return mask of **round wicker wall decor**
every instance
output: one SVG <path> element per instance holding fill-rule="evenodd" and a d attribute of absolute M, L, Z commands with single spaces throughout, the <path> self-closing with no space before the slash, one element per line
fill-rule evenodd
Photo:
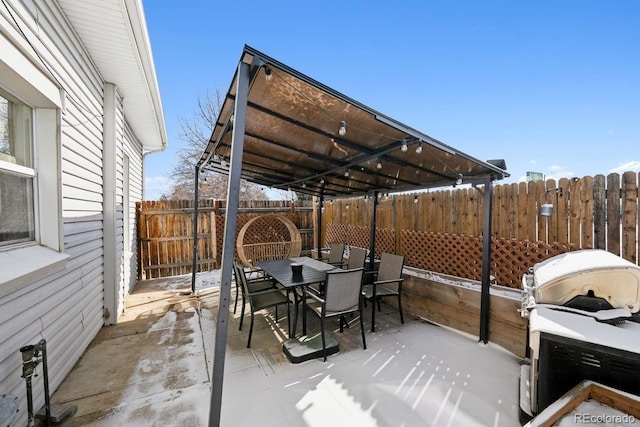
<path fill-rule="evenodd" d="M 251 268 L 255 267 L 255 263 L 259 261 L 290 258 L 299 256 L 301 251 L 301 235 L 293 222 L 283 215 L 269 214 L 254 217 L 245 223 L 238 234 L 236 242 L 236 249 L 238 257 L 244 265 Z"/>

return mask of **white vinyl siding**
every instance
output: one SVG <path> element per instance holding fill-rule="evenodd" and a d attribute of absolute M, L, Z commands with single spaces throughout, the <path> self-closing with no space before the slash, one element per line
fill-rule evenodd
<path fill-rule="evenodd" d="M 122 220 L 127 222 L 128 227 L 124 227 L 122 235 L 123 239 L 128 237 L 128 244 L 123 244 L 123 269 L 122 273 L 123 283 L 123 294 L 128 295 L 137 279 L 137 245 L 136 202 L 142 201 L 143 185 L 143 150 L 141 145 L 135 138 L 130 128 L 125 125 L 125 138 L 124 153 L 128 160 L 128 204 L 125 208 L 126 213 Z M 125 201 L 123 191 L 123 202 Z M 129 233 L 124 233 L 126 229 Z"/>
<path fill-rule="evenodd" d="M 104 324 L 105 264 L 105 233 L 115 233 L 115 248 L 118 296 L 116 317 L 124 308 L 124 299 L 136 282 L 135 242 L 130 242 L 131 252 L 124 252 L 124 221 L 128 222 L 131 240 L 136 237 L 135 202 L 141 200 L 143 148 L 130 128 L 119 97 L 116 119 L 116 218 L 114 230 L 105 230 L 103 141 L 104 89 L 106 83 L 59 7 L 57 1 L 9 0 L 9 4 L 21 28 L 40 55 L 41 60 L 20 34 L 4 6 L 0 6 L 0 42 L 18 44 L 26 63 L 34 64 L 46 78 L 48 86 L 54 85 L 64 90 L 57 93 L 48 89 L 43 94 L 33 94 L 29 86 L 19 87 L 27 104 L 37 96 L 58 100 L 57 118 L 60 125 L 54 139 L 55 145 L 47 167 L 58 173 L 53 182 L 59 186 L 59 213 L 48 211 L 50 205 L 38 206 L 40 215 L 54 214 L 59 221 L 59 253 L 68 257 L 62 269 L 0 295 L 0 391 L 20 397 L 21 405 L 15 425 L 26 425 L 27 410 L 19 347 L 36 343 L 44 337 L 47 341 L 50 389 L 53 394 Z M 42 379 L 40 375 L 33 378 L 34 408 L 39 409 L 44 403 Z M 124 154 L 129 158 L 129 204 L 124 206 Z"/>

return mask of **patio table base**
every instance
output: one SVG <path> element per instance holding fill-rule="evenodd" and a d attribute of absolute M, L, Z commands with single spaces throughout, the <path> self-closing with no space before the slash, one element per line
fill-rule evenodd
<path fill-rule="evenodd" d="M 322 340 L 321 333 L 316 333 L 318 334 L 291 338 L 283 343 L 283 351 L 290 362 L 296 364 L 309 360 L 323 357 Z M 327 355 L 331 355 L 337 353 L 339 350 L 338 341 L 331 333 L 325 333 Z"/>

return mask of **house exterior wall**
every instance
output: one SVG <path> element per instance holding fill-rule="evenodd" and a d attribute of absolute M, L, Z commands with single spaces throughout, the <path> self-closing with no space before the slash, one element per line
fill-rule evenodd
<path fill-rule="evenodd" d="M 137 247 L 136 202 L 143 201 L 143 185 L 144 179 L 143 168 L 144 160 L 142 147 L 129 127 L 125 125 L 124 130 L 123 165 L 122 178 L 123 182 L 122 191 L 123 220 L 121 232 L 118 234 L 122 236 L 122 249 L 123 257 L 121 265 L 122 282 L 122 304 L 124 304 L 125 297 L 130 293 L 137 280 L 137 270 L 138 266 Z"/>
<path fill-rule="evenodd" d="M 55 391 L 105 323 L 105 292 L 111 291 L 116 293 L 116 311 L 114 321 L 124 309 L 124 299 L 135 284 L 136 273 L 135 244 L 135 203 L 142 198 L 143 168 L 143 149 L 130 127 L 122 106 L 123 99 L 118 93 L 114 112 L 115 136 L 114 207 L 112 229 L 106 229 L 104 155 L 106 148 L 104 138 L 104 96 L 105 82 L 56 2 L 9 0 L 0 5 L 0 44 L 14 48 L 9 52 L 0 48 L 0 67 L 24 64 L 24 70 L 15 69 L 16 78 L 9 81 L 0 73 L 0 86 L 28 104 L 38 108 L 33 99 L 44 99 L 43 116 L 54 117 L 58 124 L 49 128 L 56 135 L 35 135 L 53 141 L 45 147 L 36 147 L 37 155 L 47 154 L 42 167 L 44 176 L 54 176 L 45 182 L 53 190 L 53 195 L 41 189 L 36 214 L 43 217 L 55 216 L 54 227 L 40 230 L 42 237 L 54 233 L 58 223 L 59 245 L 32 245 L 57 261 L 56 266 L 39 275 L 25 275 L 26 279 L 7 285 L 0 280 L 0 394 L 10 394 L 20 398 L 21 404 L 16 425 L 26 425 L 27 414 L 25 381 L 22 377 L 21 347 L 46 339 L 50 392 Z M 115 256 L 114 272 L 115 290 L 105 288 L 105 256 Z M 44 403 L 42 375 L 33 378 L 34 409 L 38 410 Z M 10 248 L 0 248 L 0 269 L 10 268 L 11 255 L 21 256 Z M 108 232 L 114 236 L 114 253 L 105 254 L 105 237 Z M 52 197 L 58 200 L 57 208 L 46 203 Z M 58 97 L 52 87 L 59 89 Z M 43 373 L 41 365 L 36 372 Z M 29 68 L 37 71 L 25 73 Z"/>

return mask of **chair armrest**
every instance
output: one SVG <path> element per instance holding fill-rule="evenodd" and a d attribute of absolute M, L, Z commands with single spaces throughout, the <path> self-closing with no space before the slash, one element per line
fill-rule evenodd
<path fill-rule="evenodd" d="M 399 279 L 392 279 L 379 281 L 375 281 L 370 285 L 378 285 L 392 283 L 400 283 L 405 279 L 401 278 L 397 278 Z"/>
<path fill-rule="evenodd" d="M 327 264 L 329 264 L 337 267 L 339 266 L 341 267 L 347 265 L 347 262 L 343 261 L 339 262 L 332 262 Z"/>
<path fill-rule="evenodd" d="M 320 303 L 325 303 L 325 300 L 318 295 L 317 293 L 312 291 L 313 292 L 306 291 L 306 294 L 313 299 Z"/>
<path fill-rule="evenodd" d="M 250 291 L 249 296 L 253 296 L 262 295 L 273 293 L 281 293 L 281 289 L 277 288 L 271 288 L 273 289 L 268 289 L 259 291 L 251 292 Z"/>
<path fill-rule="evenodd" d="M 274 283 L 274 281 L 272 277 L 268 276 L 262 276 L 264 277 L 249 278 L 247 277 L 246 279 L 248 284 L 256 283 L 261 282 L 269 282 Z"/>
<path fill-rule="evenodd" d="M 264 280 L 265 278 L 269 278 L 269 275 L 263 270 L 258 267 L 254 268 L 249 268 L 245 267 L 244 269 L 245 277 L 246 277 L 248 281 L 257 280 Z M 251 276 L 255 276 L 256 277 L 251 277 Z"/>

